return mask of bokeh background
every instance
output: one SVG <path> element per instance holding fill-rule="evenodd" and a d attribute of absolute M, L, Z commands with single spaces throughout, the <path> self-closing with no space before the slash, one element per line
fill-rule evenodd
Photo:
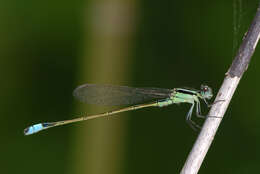
<path fill-rule="evenodd" d="M 74 118 L 85 113 L 92 114 L 110 110 L 119 107 L 105 107 L 82 104 L 74 99 L 71 94 L 74 88 L 83 83 L 92 83 L 122 85 L 138 87 L 155 87 L 170 88 L 186 86 L 196 88 L 205 83 L 212 87 L 216 94 L 230 65 L 243 36 L 255 14 L 259 0 L 178 1 L 166 0 L 134 0 L 34 1 L 5 0 L 0 2 L 0 124 L 1 139 L 0 148 L 0 171 L 4 174 L 32 173 L 43 174 L 49 173 L 62 174 L 157 174 L 162 173 L 166 174 L 179 173 L 198 134 L 185 123 L 185 116 L 190 106 L 186 104 L 160 108 L 150 108 L 120 114 L 115 117 L 97 119 L 47 130 L 31 136 L 23 136 L 23 129 L 32 124 L 44 121 L 55 121 Z M 260 153 L 260 120 L 259 109 L 260 87 L 259 78 L 260 70 L 257 66 L 259 62 L 259 46 L 247 71 L 242 79 L 212 145 L 200 170 L 201 174 L 212 173 L 259 173 Z M 203 106 L 203 112 L 207 113 L 207 108 Z M 202 120 L 196 120 L 202 124 Z"/>

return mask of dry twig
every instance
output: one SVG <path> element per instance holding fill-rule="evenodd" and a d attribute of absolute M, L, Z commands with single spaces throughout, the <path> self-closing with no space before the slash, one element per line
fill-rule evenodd
<path fill-rule="evenodd" d="M 259 6 L 255 17 L 248 31 L 245 36 L 236 56 L 231 66 L 226 74 L 224 81 L 216 97 L 215 101 L 223 100 L 223 102 L 218 102 L 212 106 L 211 111 L 210 109 L 209 115 L 220 117 L 220 120 L 213 117 L 208 117 L 205 122 L 201 131 L 187 159 L 185 164 L 182 169 L 181 174 L 194 174 L 198 173 L 199 169 L 208 150 L 213 140 L 217 130 L 221 122 L 225 112 L 236 89 L 242 76 L 247 69 L 252 56 L 254 52 L 260 36 L 260 6 Z"/>

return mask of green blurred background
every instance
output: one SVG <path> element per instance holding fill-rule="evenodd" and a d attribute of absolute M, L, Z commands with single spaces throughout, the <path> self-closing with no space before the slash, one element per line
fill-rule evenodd
<path fill-rule="evenodd" d="M 15 174 L 22 173 L 96 174 L 140 174 L 179 173 L 198 134 L 186 124 L 185 117 L 190 105 L 172 106 L 165 108 L 150 108 L 121 114 L 116 117 L 102 118 L 52 129 L 30 136 L 23 136 L 23 129 L 32 124 L 44 121 L 55 121 L 74 118 L 84 113 L 92 114 L 114 109 L 119 107 L 105 107 L 82 104 L 72 98 L 71 94 L 74 88 L 83 83 L 93 83 L 123 85 L 138 87 L 155 87 L 170 88 L 186 86 L 197 88 L 203 83 L 210 85 L 216 94 L 230 65 L 243 36 L 255 14 L 259 0 L 178 1 L 166 0 L 114 0 L 58 1 L 28 1 L 10 0 L 0 2 L 0 111 L 1 131 L 0 159 L 1 173 Z M 201 174 L 212 173 L 255 173 L 259 171 L 260 153 L 260 125 L 259 108 L 260 89 L 259 77 L 260 71 L 257 67 L 259 53 L 258 48 L 247 71 L 237 89 L 213 143 L 200 170 Z M 207 109 L 203 107 L 204 114 Z"/>

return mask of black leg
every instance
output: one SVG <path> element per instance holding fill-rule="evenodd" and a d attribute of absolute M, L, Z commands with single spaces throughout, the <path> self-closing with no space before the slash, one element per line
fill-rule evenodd
<path fill-rule="evenodd" d="M 206 115 L 208 116 L 201 115 L 201 112 L 200 103 L 198 100 L 197 105 L 197 117 L 202 118 L 212 117 L 213 118 L 220 118 L 222 117 L 214 116 L 210 116 Z M 208 105 L 208 102 L 207 104 L 205 100 L 205 103 L 209 106 L 207 107 L 210 107 L 214 104 L 221 101 L 225 101 L 223 100 L 219 100 L 210 105 Z"/>
<path fill-rule="evenodd" d="M 195 122 L 191 120 L 192 113 L 195 103 L 193 103 L 186 117 L 186 120 L 187 122 L 193 130 L 198 131 L 196 130 L 201 129 L 201 127 L 195 123 Z"/>
<path fill-rule="evenodd" d="M 206 118 L 206 116 L 202 115 L 201 112 L 200 101 L 196 101 L 196 114 L 198 118 Z"/>
<path fill-rule="evenodd" d="M 226 100 L 218 100 L 210 104 L 205 100 L 207 99 L 203 99 L 207 106 L 210 107 L 215 104 L 222 101 L 223 102 Z"/>

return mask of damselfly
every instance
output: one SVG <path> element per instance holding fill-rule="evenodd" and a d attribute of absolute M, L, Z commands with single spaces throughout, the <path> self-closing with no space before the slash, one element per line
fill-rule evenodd
<path fill-rule="evenodd" d="M 206 85 L 201 85 L 200 90 L 185 88 L 164 89 L 160 88 L 136 88 L 125 86 L 102 85 L 92 84 L 85 84 L 78 87 L 74 90 L 73 95 L 78 99 L 83 102 L 92 104 L 111 105 L 130 105 L 130 106 L 115 110 L 99 114 L 92 115 L 68 120 L 53 122 L 48 122 L 36 124 L 28 127 L 24 130 L 24 135 L 30 135 L 49 128 L 63 125 L 76 122 L 93 119 L 101 117 L 107 116 L 127 111 L 139 109 L 147 107 L 162 107 L 167 106 L 173 104 L 183 103 L 187 103 L 192 104 L 187 114 L 186 119 L 190 126 L 195 129 L 199 127 L 195 122 L 191 120 L 192 113 L 195 105 L 196 107 L 196 115 L 199 117 L 206 117 L 201 114 L 200 99 L 204 101 L 207 106 L 211 106 L 206 102 L 213 97 L 212 89 Z"/>

